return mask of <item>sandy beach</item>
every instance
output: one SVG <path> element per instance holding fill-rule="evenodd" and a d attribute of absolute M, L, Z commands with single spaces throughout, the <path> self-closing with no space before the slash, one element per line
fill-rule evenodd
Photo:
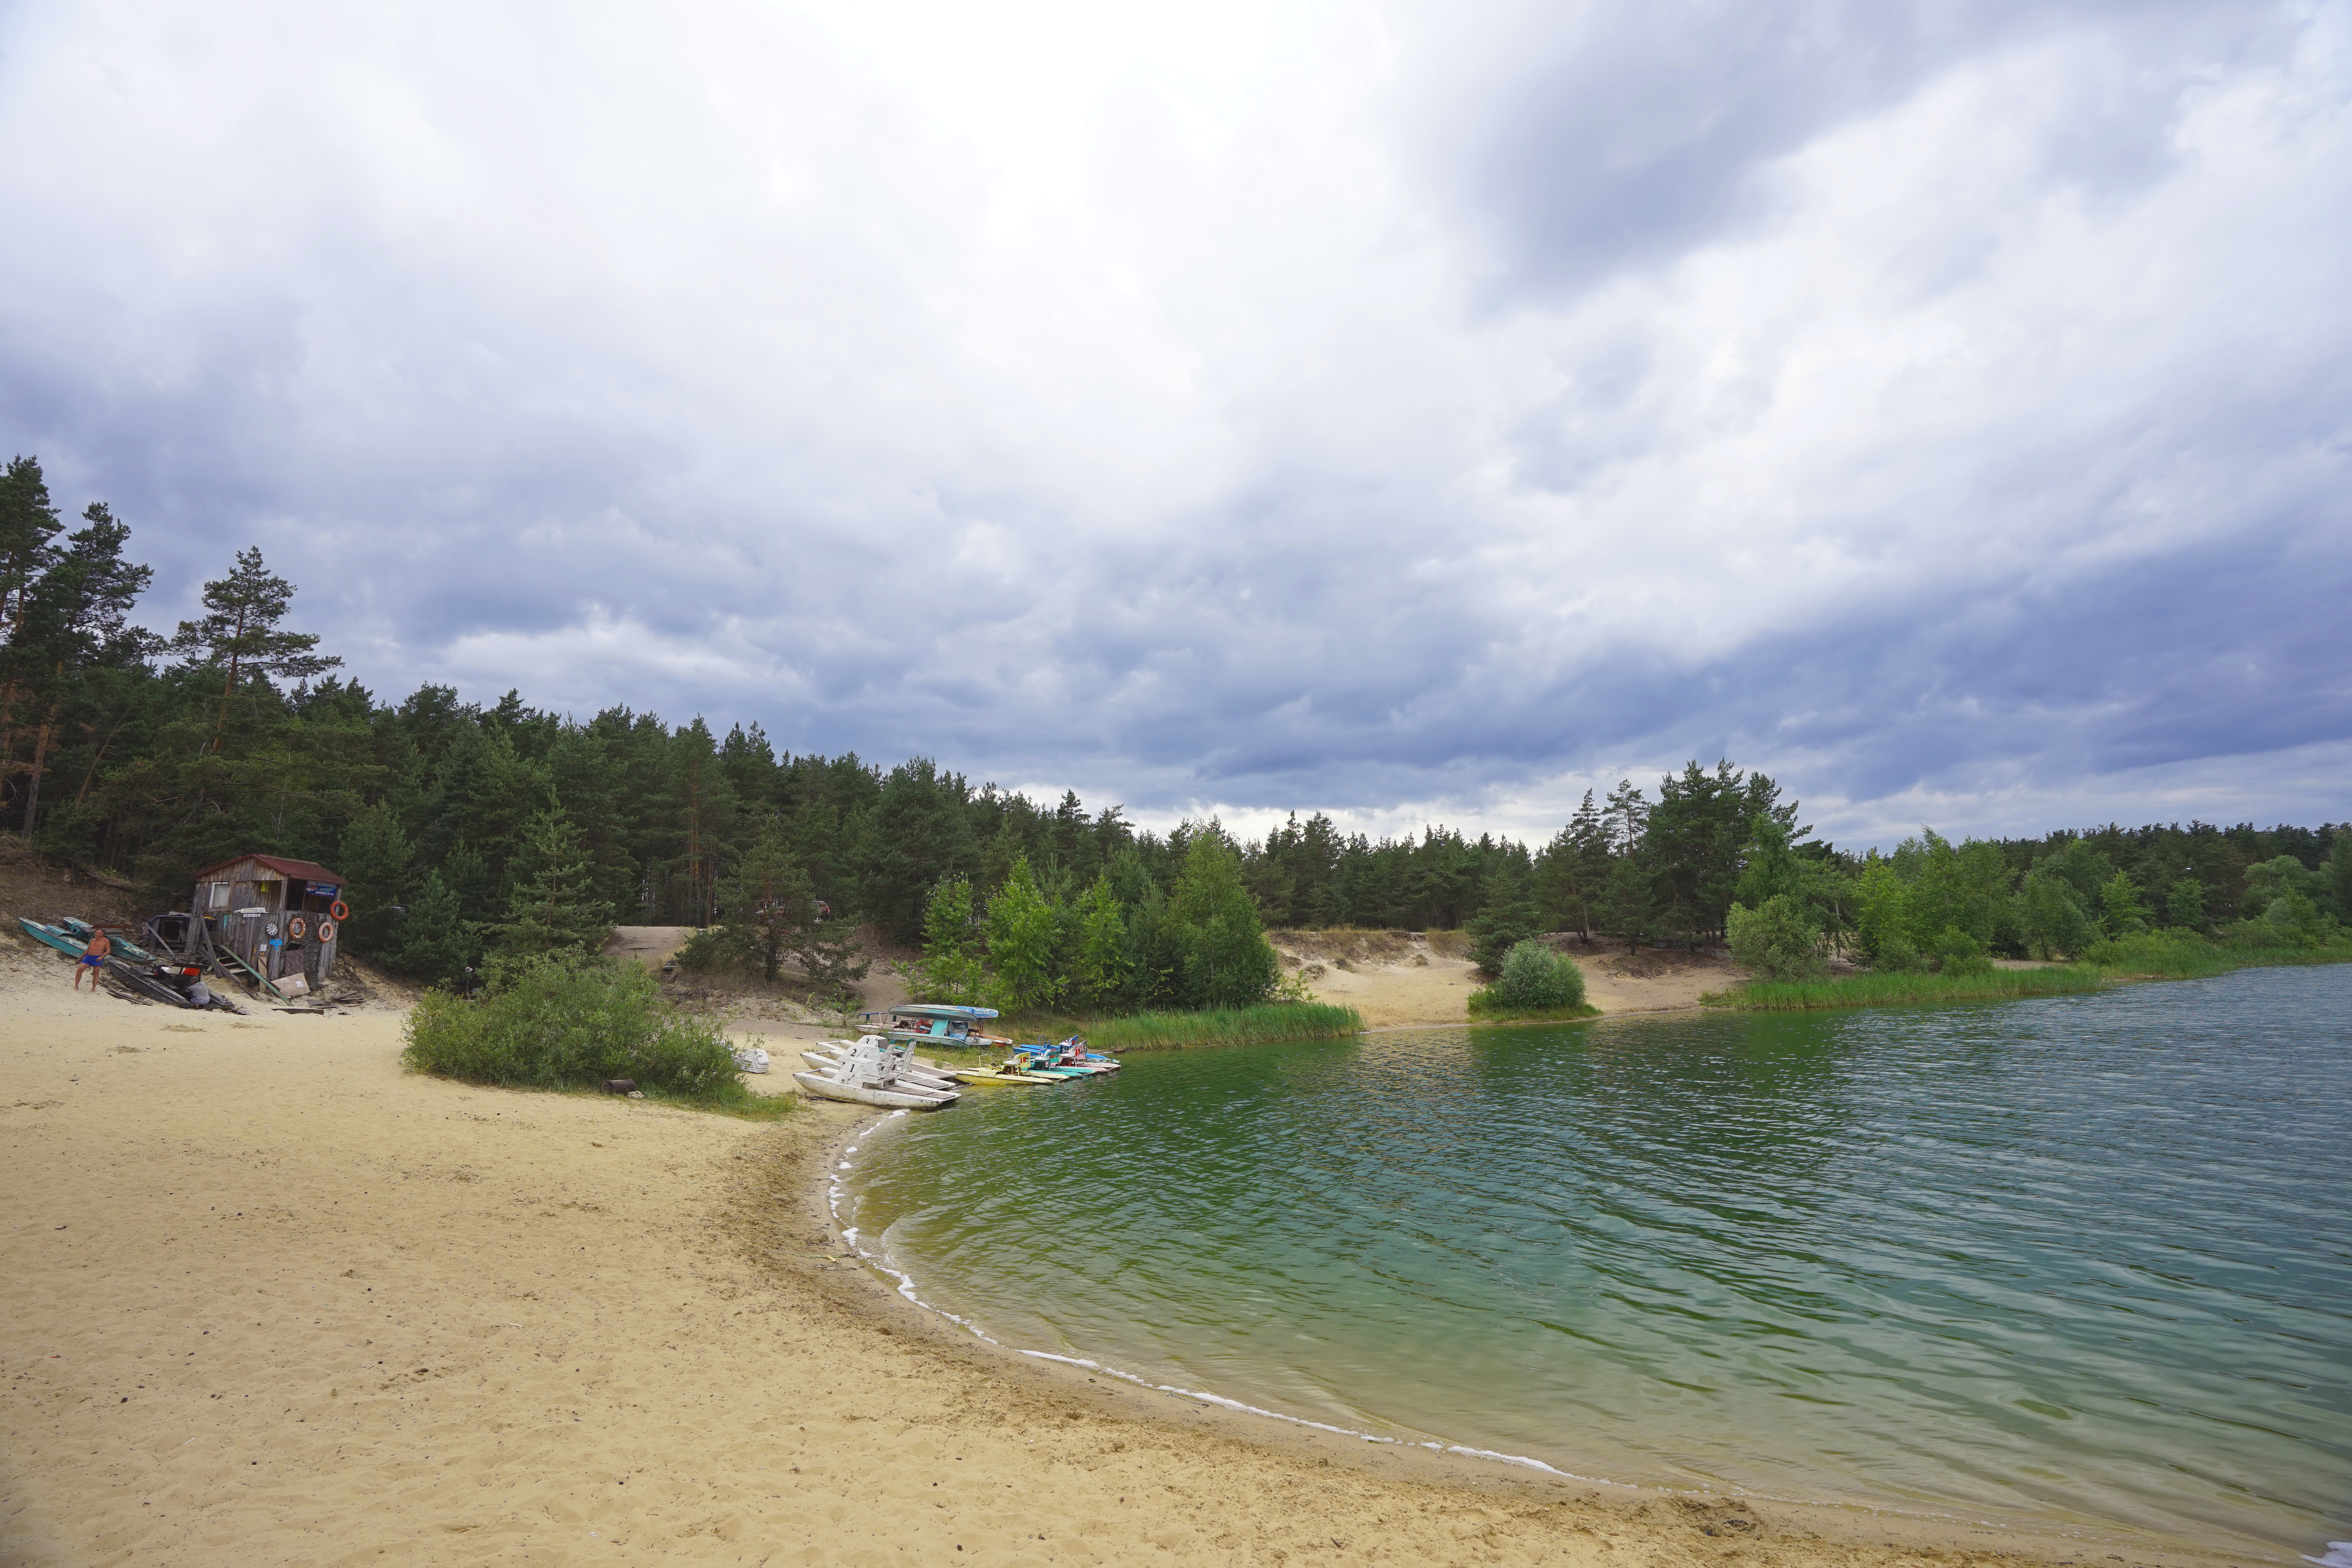
<path fill-rule="evenodd" d="M 1014 1357 L 919 1311 L 843 1252 L 823 1213 L 827 1159 L 872 1113 L 816 1104 L 780 1122 L 751 1122 L 604 1097 L 492 1091 L 404 1074 L 396 1059 L 403 1015 L 390 1005 L 323 1016 L 194 1014 L 68 992 L 66 966 L 10 938 L 0 956 L 0 1172 L 5 1172 L 5 1462 L 0 1472 L 0 1563 L 1621 1563 L 1832 1565 L 2065 1557 L 2084 1543 L 2003 1535 L 1979 1525 L 1638 1493 L 1326 1436 Z"/>

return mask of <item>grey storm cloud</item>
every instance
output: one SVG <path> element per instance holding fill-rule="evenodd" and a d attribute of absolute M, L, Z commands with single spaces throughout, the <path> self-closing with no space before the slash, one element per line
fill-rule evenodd
<path fill-rule="evenodd" d="M 159 573 L 145 616 L 167 626 L 245 542 L 302 584 L 297 609 L 381 696 L 433 680 L 585 714 L 609 705 L 754 721 L 793 750 L 933 756 L 975 778 L 1124 801 L 1140 819 L 1325 809 L 1375 831 L 1439 819 L 1542 835 L 1587 787 L 1717 754 L 1773 771 L 1830 832 L 1869 839 L 1917 823 L 2014 832 L 2106 816 L 2352 817 L 2351 528 L 2352 7 L 2159 3 L 1097 8 L 877 4 L 426 6 L 370 17 L 254 3 L 184 16 L 129 1 L 0 11 L 0 445 L 41 456 L 61 500 L 109 500 Z"/>

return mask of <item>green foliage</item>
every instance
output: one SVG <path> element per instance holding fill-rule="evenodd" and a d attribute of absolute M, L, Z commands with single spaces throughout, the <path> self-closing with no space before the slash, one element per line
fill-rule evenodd
<path fill-rule="evenodd" d="M 2123 939 L 2093 943 L 2084 956 L 2087 963 L 2128 975 L 2199 979 L 2247 967 L 2352 962 L 2352 940 L 2339 932 L 2328 941 L 2306 942 L 2297 932 L 2283 935 L 2264 921 L 2244 921 L 2233 926 L 2222 941 L 2210 940 L 2183 929 L 2140 932 Z"/>
<path fill-rule="evenodd" d="M 925 910 L 923 961 L 909 977 L 911 999 L 966 1005 L 978 1005 L 984 993 L 984 969 L 978 949 L 971 887 L 968 879 L 958 876 L 942 881 L 932 892 Z"/>
<path fill-rule="evenodd" d="M 2193 875 L 2178 879 L 2172 885 L 2167 898 L 2166 912 L 2169 925 L 2189 931 L 2202 931 L 2207 925 L 2207 890 L 2203 882 Z"/>
<path fill-rule="evenodd" d="M 396 918 L 389 950 L 382 955 L 388 967 L 433 983 L 455 983 L 483 957 L 478 927 L 464 918 L 459 896 L 437 869 L 427 872 L 404 917 Z"/>
<path fill-rule="evenodd" d="M 1219 837 L 1203 837 L 1191 846 L 1168 912 L 1178 972 L 1179 1001 L 1197 1010 L 1247 1007 L 1264 1000 L 1272 992 L 1279 969 L 1279 959 L 1265 938 L 1259 916 L 1239 877 L 1239 859 Z"/>
<path fill-rule="evenodd" d="M 1564 954 L 1558 953 L 1538 940 L 1523 940 L 1510 948 L 1499 964 L 1497 979 L 1472 994 L 1468 1009 L 1472 1016 L 1517 1016 L 1578 1011 L 1585 1006 L 1585 979 L 1580 967 Z"/>
<path fill-rule="evenodd" d="M 652 975 L 637 965 L 587 959 L 571 952 L 557 952 L 496 965 L 489 986 L 476 999 L 437 989 L 428 993 L 408 1017 L 404 1061 L 412 1070 L 478 1083 L 546 1089 L 584 1087 L 620 1077 L 690 1100 L 724 1102 L 745 1098 L 724 1033 L 715 1023 L 678 1014 L 662 996 Z"/>
<path fill-rule="evenodd" d="M 2094 992 L 2105 983 L 2098 972 L 2085 968 L 2051 967 L 2026 969 L 1993 969 L 1969 973 L 1888 973 L 1882 970 L 1815 981 L 1754 981 L 1723 993 L 1711 993 L 1701 998 L 1703 1005 L 1750 1010 L 1801 1010 L 1884 1005 L 1912 1003 L 1981 1000 L 2005 1000 Z"/>
<path fill-rule="evenodd" d="M 995 973 L 992 999 L 1006 1011 L 1034 1011 L 1052 1007 L 1064 988 L 1059 952 L 1060 923 L 1058 912 L 1038 885 L 1025 857 L 1015 857 L 1004 884 L 988 902 L 987 925 L 989 959 Z"/>
<path fill-rule="evenodd" d="M 1076 950 L 1071 968 L 1072 999 L 1081 1006 L 1106 1010 L 1117 1006 L 1127 994 L 1133 964 L 1129 954 L 1129 933 L 1126 915 L 1106 871 L 1091 885 L 1076 910 Z"/>
<path fill-rule="evenodd" d="M 723 965 L 758 973 L 767 983 L 777 981 L 784 960 L 793 960 L 819 994 L 838 997 L 867 972 L 868 963 L 857 957 L 856 939 L 845 921 L 829 915 L 796 851 L 788 825 L 772 816 L 763 823 L 733 871 L 719 882 L 717 894 L 724 923 L 692 939 L 680 954 L 681 966 L 696 968 Z"/>
<path fill-rule="evenodd" d="M 396 814 L 387 802 L 379 802 L 348 824 L 341 836 L 337 868 L 347 878 L 342 895 L 350 911 L 337 939 L 354 952 L 389 961 L 398 918 L 393 911 L 405 902 L 413 884 L 415 850 Z"/>
<path fill-rule="evenodd" d="M 2149 929 L 2148 911 L 2130 877 L 2126 872 L 2118 871 L 2102 886 L 2100 892 L 2101 924 L 2110 939 Z"/>
<path fill-rule="evenodd" d="M 524 832 L 505 919 L 492 927 L 496 952 L 510 957 L 567 952 L 585 956 L 596 953 L 613 931 L 612 910 L 594 891 L 580 832 L 559 809 L 551 808 L 533 818 Z"/>
<path fill-rule="evenodd" d="M 2082 954 L 2100 935 L 2073 881 L 2055 868 L 2039 866 L 2026 876 L 2016 902 L 2019 928 L 2023 945 L 2032 955 L 2044 960 Z"/>
<path fill-rule="evenodd" d="M 1812 979 L 1827 973 L 1821 952 L 1822 932 L 1802 902 L 1801 884 L 1792 876 L 1788 880 L 1797 890 L 1771 892 L 1755 910 L 1736 901 L 1727 912 L 1728 943 L 1734 961 L 1757 975 L 1772 980 Z"/>
<path fill-rule="evenodd" d="M 1263 1004 L 1248 1007 L 1181 1012 L 1144 1012 L 1093 1023 L 1086 1027 L 1089 1045 L 1097 1049 L 1113 1052 L 1244 1045 L 1343 1037 L 1362 1032 L 1363 1019 L 1351 1008 L 1318 1004 Z"/>
<path fill-rule="evenodd" d="M 339 657 L 318 655 L 319 635 L 279 630 L 296 590 L 291 584 L 268 571 L 258 546 L 237 552 L 234 571 L 226 577 L 206 583 L 201 598 L 207 614 L 194 621 L 182 621 L 169 648 L 190 665 L 219 674 L 222 683 L 213 743 L 216 749 L 227 726 L 229 704 L 239 685 L 256 677 L 306 679 L 342 663 Z"/>
<path fill-rule="evenodd" d="M 1471 957 L 1479 973 L 1491 981 L 1501 974 L 1507 955 L 1529 938 L 1545 931 L 1541 909 L 1524 878 L 1509 877 L 1465 929 L 1472 940 Z"/>

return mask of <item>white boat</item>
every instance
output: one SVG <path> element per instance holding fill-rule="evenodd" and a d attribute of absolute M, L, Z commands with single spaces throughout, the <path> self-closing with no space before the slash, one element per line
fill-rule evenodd
<path fill-rule="evenodd" d="M 914 1044 L 867 1034 L 855 1042 L 838 1039 L 819 1041 L 814 1048 L 819 1053 L 842 1060 L 861 1047 L 870 1046 L 887 1053 L 899 1076 L 952 1089 L 958 1087 L 948 1068 L 938 1064 L 918 1060 L 913 1057 Z"/>
<path fill-rule="evenodd" d="M 898 1069 L 896 1075 L 899 1082 L 933 1089 L 956 1090 L 960 1082 L 949 1074 L 933 1071 L 914 1064 L 903 1064 Z M 812 1068 L 821 1072 L 829 1072 L 839 1067 L 845 1058 L 844 1053 L 819 1048 L 802 1052 L 802 1059 Z"/>
<path fill-rule="evenodd" d="M 839 1081 L 814 1071 L 803 1070 L 792 1075 L 809 1092 L 829 1099 L 887 1108 L 915 1110 L 937 1110 L 953 1102 L 957 1096 L 925 1092 L 919 1093 Z"/>
<path fill-rule="evenodd" d="M 867 1036 L 828 1065 L 793 1074 L 796 1082 L 811 1092 L 828 1099 L 899 1109 L 930 1110 L 952 1103 L 960 1098 L 961 1089 L 940 1089 L 902 1077 L 903 1053 L 878 1037 Z"/>

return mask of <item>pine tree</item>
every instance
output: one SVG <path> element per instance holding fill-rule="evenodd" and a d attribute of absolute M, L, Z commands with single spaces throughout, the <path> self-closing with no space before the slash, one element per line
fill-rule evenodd
<path fill-rule="evenodd" d="M 800 949 L 819 921 L 816 896 L 807 874 L 790 851 L 782 826 L 771 818 L 761 828 L 732 873 L 720 883 L 719 899 L 725 924 L 716 935 L 717 951 L 724 960 L 759 970 L 767 982 L 776 981 L 782 959 Z"/>
<path fill-rule="evenodd" d="M 318 635 L 278 631 L 297 589 L 289 582 L 268 572 L 257 545 L 239 552 L 230 576 L 206 583 L 202 599 L 208 614 L 198 620 L 182 623 L 169 647 L 191 664 L 218 668 L 224 677 L 211 750 L 217 751 L 226 727 L 230 700 L 240 680 L 254 676 L 304 679 L 341 664 L 340 658 L 317 655 Z"/>
<path fill-rule="evenodd" d="M 911 981 L 920 999 L 969 1005 L 980 1001 L 984 986 L 984 967 L 978 952 L 971 887 L 965 878 L 947 879 L 934 890 L 925 909 L 923 959 Z"/>
<path fill-rule="evenodd" d="M 1472 940 L 1471 955 L 1480 974 L 1490 981 L 1500 975 L 1504 959 L 1515 946 L 1544 931 L 1543 912 L 1532 893 L 1528 876 L 1507 872 L 1496 884 L 1478 915 L 1469 921 L 1466 930 Z"/>
<path fill-rule="evenodd" d="M 566 950 L 592 956 L 600 951 L 613 930 L 612 908 L 595 894 L 592 873 L 580 832 L 558 808 L 551 807 L 537 816 L 525 830 L 506 919 L 492 927 L 500 953 L 520 957 Z"/>
<path fill-rule="evenodd" d="M 1167 915 L 1171 940 L 1177 954 L 1179 995 L 1186 1005 L 1197 1008 L 1246 1006 L 1265 1000 L 1277 978 L 1279 960 L 1266 939 L 1256 910 L 1240 879 L 1238 859 L 1219 833 L 1205 832 L 1191 845 Z"/>
<path fill-rule="evenodd" d="M 373 955 L 388 952 L 395 925 L 394 907 L 404 903 L 413 878 L 414 849 L 398 816 L 388 802 L 380 802 L 347 825 L 341 838 L 337 868 L 345 877 L 343 898 L 351 912 L 338 938 L 354 951 Z"/>
<path fill-rule="evenodd" d="M 404 918 L 397 919 L 393 946 L 385 955 L 385 963 L 394 970 L 437 983 L 454 982 L 480 959 L 478 929 L 463 918 L 458 894 L 436 869 L 427 872 Z"/>
<path fill-rule="evenodd" d="M 1078 1002 L 1091 1008 L 1103 1009 L 1115 1005 L 1126 994 L 1132 967 L 1126 914 L 1106 872 L 1098 875 L 1076 907 L 1076 949 L 1070 973 Z"/>
<path fill-rule="evenodd" d="M 1003 885 L 989 900 L 987 921 L 989 957 L 995 973 L 995 991 L 1006 1010 L 1030 1010 L 1049 1007 L 1059 996 L 1063 983 L 1057 960 L 1058 912 L 1039 886 L 1025 857 L 1015 858 Z"/>

